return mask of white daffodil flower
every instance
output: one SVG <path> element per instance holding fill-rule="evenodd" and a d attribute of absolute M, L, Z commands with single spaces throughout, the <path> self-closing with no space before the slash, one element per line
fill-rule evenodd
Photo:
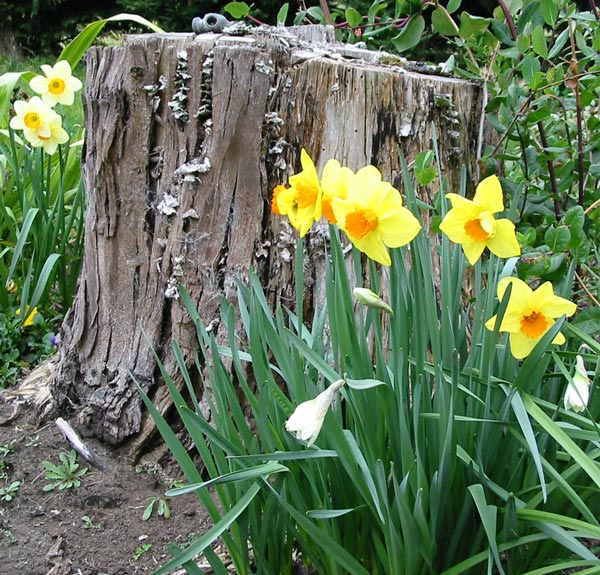
<path fill-rule="evenodd" d="M 576 412 L 580 412 L 585 409 L 589 400 L 590 392 L 589 388 L 591 384 L 589 380 L 582 356 L 576 355 L 576 366 L 575 373 L 572 378 L 568 383 L 567 389 L 564 396 L 564 405 L 565 409 L 570 409 Z"/>
<path fill-rule="evenodd" d="M 358 287 L 353 289 L 354 296 L 358 302 L 366 306 L 382 310 L 390 315 L 393 315 L 393 309 L 386 303 L 375 293 L 370 289 Z"/>
<path fill-rule="evenodd" d="M 44 103 L 51 107 L 58 103 L 69 106 L 74 103 L 74 93 L 82 88 L 82 82 L 77 78 L 72 75 L 71 67 L 67 60 L 61 60 L 53 66 L 45 65 L 40 66 L 45 74 L 36 76 L 30 81 L 30 86 L 36 93 L 40 94 Z"/>
<path fill-rule="evenodd" d="M 285 424 L 285 428 L 290 432 L 295 434 L 296 438 L 303 441 L 307 441 L 307 447 L 309 447 L 314 443 L 318 436 L 322 427 L 326 415 L 337 391 L 345 384 L 344 380 L 338 380 L 332 384 L 315 398 L 304 402 L 297 406 L 297 407 Z"/>

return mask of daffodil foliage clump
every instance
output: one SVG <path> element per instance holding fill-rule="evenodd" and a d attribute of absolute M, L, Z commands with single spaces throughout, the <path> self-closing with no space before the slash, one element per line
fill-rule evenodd
<path fill-rule="evenodd" d="M 352 170 L 333 159 L 325 163 L 320 176 L 307 151 L 301 151 L 301 170 L 274 191 L 271 209 L 298 230 L 297 285 L 302 286 L 303 238 L 314 225 L 330 226 L 324 307 L 306 319 L 301 308 L 271 312 L 257 276 L 239 284 L 238 310 L 224 302 L 222 320 L 229 335 L 229 346 L 218 346 L 182 287 L 181 296 L 196 326 L 199 340 L 198 364 L 210 380 L 210 423 L 202 414 L 178 345 L 172 344 L 192 401 L 188 405 L 163 366 L 163 374 L 210 479 L 201 476 L 189 455 L 145 395 L 145 400 L 191 484 L 167 494 L 195 492 L 214 518 L 215 527 L 157 571 L 157 575 L 189 561 L 201 550 L 218 573 L 225 571 L 209 545 L 221 535 L 230 552 L 237 574 L 290 574 L 298 561 L 318 574 L 389 575 L 488 573 L 512 574 L 559 573 L 573 567 L 600 567 L 596 543 L 600 536 L 597 512 L 600 499 L 599 430 L 596 421 L 600 404 L 590 387 L 600 346 L 576 327 L 576 304 L 569 299 L 574 266 L 561 282 L 527 283 L 514 274 L 521 251 L 499 179 L 491 175 L 479 183 L 472 199 L 463 190 L 444 190 L 443 173 L 437 176 L 441 189 L 433 206 L 417 199 L 411 172 L 403 163 L 401 191 L 386 182 L 374 165 Z M 423 231 L 421 223 L 424 210 L 439 216 L 441 234 Z M 222 512 L 207 493 L 209 485 L 221 500 Z M 348 277 L 368 278 L 363 285 L 353 285 Z"/>
<path fill-rule="evenodd" d="M 0 75 L 0 230 L 3 246 L 0 256 L 0 311 L 15 328 L 4 343 L 13 359 L 0 374 L 0 386 L 6 385 L 19 375 L 19 367 L 30 367 L 53 350 L 51 338 L 59 320 L 70 304 L 75 288 L 80 265 L 82 242 L 83 191 L 80 181 L 80 153 L 82 141 L 82 106 L 72 106 L 83 83 L 73 75 L 70 63 L 64 59 L 53 65 L 43 64 L 41 74 L 13 72 Z"/>

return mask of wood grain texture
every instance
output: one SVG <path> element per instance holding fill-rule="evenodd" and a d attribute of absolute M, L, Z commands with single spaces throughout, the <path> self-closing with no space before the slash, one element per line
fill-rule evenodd
<path fill-rule="evenodd" d="M 283 219 L 270 217 L 270 191 L 298 169 L 300 148 L 305 147 L 320 168 L 333 156 L 354 170 L 372 162 L 401 190 L 399 151 L 411 162 L 417 152 L 428 149 L 434 125 L 451 190 L 458 188 L 462 163 L 473 175 L 477 169 L 475 155 L 482 107 L 480 86 L 458 80 L 415 73 L 374 53 L 298 39 L 283 28 L 240 36 L 176 34 L 128 36 L 123 47 L 93 48 L 88 52 L 85 103 L 86 136 L 84 169 L 87 203 L 84 264 L 76 300 L 64 321 L 61 357 L 52 388 L 58 401 L 79 404 L 79 427 L 111 443 L 119 443 L 140 431 L 145 417 L 130 374 L 167 410 L 168 404 L 152 350 L 174 371 L 170 340 L 176 338 L 189 361 L 196 344 L 195 332 L 177 296 L 177 284 L 182 283 L 198 306 L 201 318 L 219 334 L 219 308 L 222 296 L 234 302 L 236 277 L 245 278 L 251 266 L 259 272 L 273 305 L 293 303 L 293 256 L 297 235 Z M 309 306 L 322 275 L 324 227 L 316 226 L 307 238 L 307 279 L 305 298 Z"/>

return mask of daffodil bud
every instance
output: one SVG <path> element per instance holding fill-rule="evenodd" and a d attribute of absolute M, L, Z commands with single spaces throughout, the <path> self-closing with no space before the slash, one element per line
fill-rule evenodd
<path fill-rule="evenodd" d="M 564 405 L 565 409 L 570 409 L 576 412 L 580 412 L 585 409 L 589 400 L 589 391 L 590 383 L 584 363 L 583 358 L 577 354 L 575 373 L 572 378 L 568 383 L 567 389 L 564 396 Z"/>
<path fill-rule="evenodd" d="M 354 288 L 353 293 L 357 301 L 366 306 L 382 310 L 390 315 L 393 315 L 393 311 L 391 307 L 387 304 L 375 293 L 369 289 L 365 288 L 358 288 Z"/>
<path fill-rule="evenodd" d="M 336 392 L 345 384 L 344 380 L 339 380 L 333 383 L 313 400 L 306 401 L 297 406 L 297 407 L 285 424 L 285 428 L 290 432 L 294 433 L 297 439 L 307 442 L 307 447 L 310 447 L 316 440 L 321 429 L 326 415 L 332 402 Z"/>

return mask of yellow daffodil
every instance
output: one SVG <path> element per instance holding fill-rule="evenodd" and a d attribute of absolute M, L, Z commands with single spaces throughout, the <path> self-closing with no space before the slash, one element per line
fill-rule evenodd
<path fill-rule="evenodd" d="M 571 316 L 576 312 L 576 305 L 570 301 L 555 295 L 550 282 L 546 282 L 533 291 L 526 283 L 517 278 L 508 277 L 500 280 L 497 290 L 498 297 L 501 301 L 508 286 L 512 286 L 509 300 L 498 331 L 508 332 L 511 352 L 515 358 L 521 359 L 529 355 L 537 343 L 554 323 L 554 319 L 564 315 Z M 565 336 L 559 332 L 551 343 L 562 345 L 565 341 Z M 497 315 L 486 321 L 485 327 L 493 331 Z"/>
<path fill-rule="evenodd" d="M 302 148 L 301 157 L 302 172 L 290 177 L 289 187 L 277 186 L 273 192 L 272 211 L 282 215 L 287 215 L 292 225 L 298 230 L 301 237 L 306 235 L 313 223 L 321 217 L 321 189 L 316 169 L 312 160 L 306 151 Z"/>
<path fill-rule="evenodd" d="M 27 327 L 33 325 L 34 319 L 36 315 L 38 312 L 37 307 L 34 307 L 30 312 L 29 310 L 29 306 L 26 306 L 25 313 L 27 314 L 25 319 L 23 322 L 23 327 Z M 15 315 L 20 316 L 22 310 L 18 309 L 15 311 Z"/>
<path fill-rule="evenodd" d="M 70 65 L 65 59 L 57 63 L 53 66 L 45 65 L 41 66 L 44 75 L 35 76 L 30 82 L 30 86 L 36 93 L 40 94 L 44 103 L 51 107 L 58 103 L 65 105 L 71 105 L 74 100 L 74 93 L 82 88 L 82 82 L 77 78 L 73 76 Z"/>
<path fill-rule="evenodd" d="M 344 178 L 347 192 L 347 198 L 336 197 L 332 199 L 333 212 L 338 225 L 348 236 L 352 243 L 374 261 L 388 266 L 392 263 L 386 247 L 398 247 L 408 244 L 422 228 L 413 214 L 403 206 L 400 194 L 392 185 L 382 180 L 379 170 L 373 166 L 366 166 L 350 177 Z"/>
<path fill-rule="evenodd" d="M 331 225 L 337 223 L 332 206 L 332 202 L 333 198 L 347 199 L 347 182 L 354 174 L 349 168 L 341 166 L 338 160 L 331 159 L 324 166 L 321 179 L 322 197 L 321 207 L 323 215 Z"/>
<path fill-rule="evenodd" d="M 590 383 L 582 356 L 576 355 L 576 362 L 575 373 L 572 378 L 568 383 L 567 389 L 564 396 L 564 405 L 565 409 L 570 409 L 576 412 L 580 412 L 584 410 L 588 404 L 590 393 Z"/>
<path fill-rule="evenodd" d="M 357 287 L 353 289 L 353 293 L 357 301 L 365 306 L 380 309 L 390 315 L 393 315 L 393 309 L 386 303 L 375 293 L 371 289 Z"/>
<path fill-rule="evenodd" d="M 307 447 L 309 447 L 316 441 L 321 429 L 326 415 L 337 391 L 345 384 L 344 380 L 339 380 L 333 383 L 313 400 L 306 401 L 297 406 L 297 407 L 285 424 L 285 428 L 290 432 L 294 433 L 298 440 L 307 441 Z"/>
<path fill-rule="evenodd" d="M 474 265 L 478 260 L 486 247 L 496 256 L 504 258 L 520 255 L 521 251 L 516 237 L 514 224 L 509 219 L 495 219 L 494 214 L 504 211 L 501 183 L 496 176 L 490 176 L 478 184 L 473 201 L 454 193 L 445 195 L 451 201 L 452 209 L 448 212 L 440 225 L 440 229 L 452 241 L 461 245 L 470 264 Z"/>

